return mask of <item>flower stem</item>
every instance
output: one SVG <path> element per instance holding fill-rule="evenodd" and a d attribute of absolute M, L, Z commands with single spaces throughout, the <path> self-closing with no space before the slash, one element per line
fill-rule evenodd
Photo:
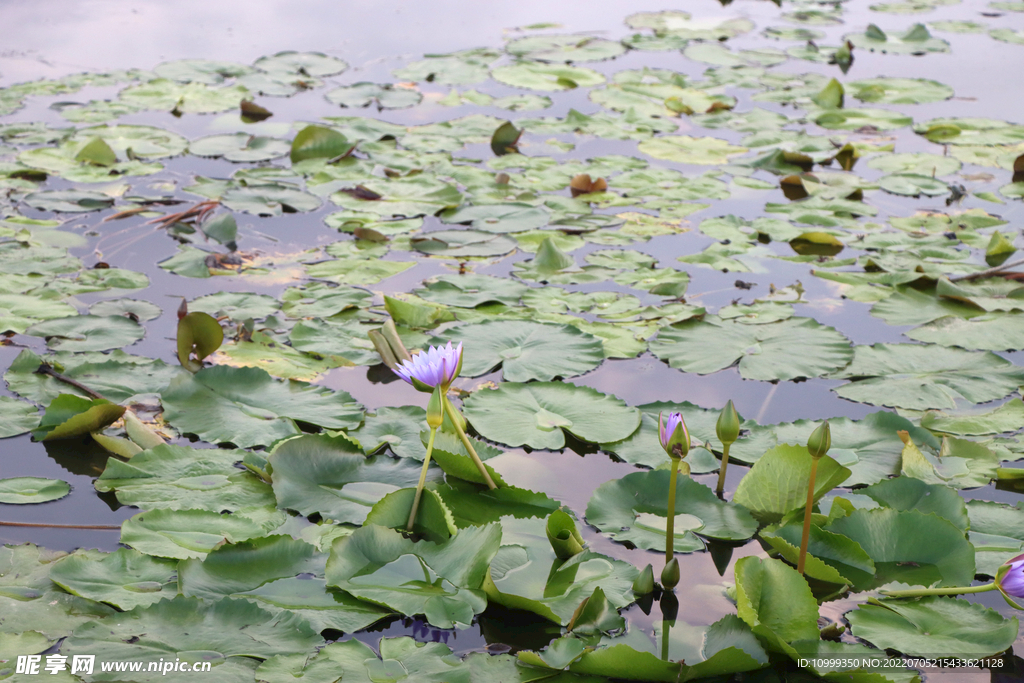
<path fill-rule="evenodd" d="M 666 564 L 672 560 L 674 551 L 674 525 L 677 479 L 680 459 L 671 458 L 672 467 L 670 477 L 668 498 L 667 505 L 666 542 Z"/>
<path fill-rule="evenodd" d="M 940 596 L 987 592 L 998 589 L 994 581 L 987 584 L 982 584 L 977 586 L 963 587 L 928 588 L 888 591 L 884 590 L 880 593 L 886 597 L 901 598 L 932 596 Z"/>
<path fill-rule="evenodd" d="M 489 489 L 496 489 L 497 487 L 493 481 L 483 463 L 476 452 L 475 449 L 462 428 L 460 419 L 451 403 L 446 396 L 443 399 L 444 407 L 464 446 L 480 472 Z"/>
<path fill-rule="evenodd" d="M 720 470 L 716 489 L 716 493 L 721 496 L 724 490 L 727 467 L 729 459 L 729 454 L 730 444 L 724 444 Z"/>
<path fill-rule="evenodd" d="M 804 522 L 800 550 L 797 567 L 798 572 L 803 574 L 804 572 L 810 529 L 812 510 L 814 503 L 814 493 L 816 473 L 819 458 L 812 458 L 809 480 L 807 500 L 805 510 Z"/>
<path fill-rule="evenodd" d="M 407 531 L 412 532 L 422 495 L 431 458 L 437 428 L 431 427 L 424 461 L 409 518 L 407 526 Z"/>

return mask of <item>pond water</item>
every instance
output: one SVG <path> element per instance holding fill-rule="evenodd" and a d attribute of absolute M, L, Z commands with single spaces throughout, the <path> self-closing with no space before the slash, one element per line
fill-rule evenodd
<path fill-rule="evenodd" d="M 66 348 L 65 367 L 116 359 L 123 364 L 81 374 L 152 419 L 177 364 L 178 304 L 216 293 L 251 294 L 190 307 L 220 315 L 228 336 L 213 365 L 265 367 L 272 374 L 347 393 L 377 419 L 376 433 L 351 429 L 367 451 L 380 433 L 384 462 L 422 422 L 422 414 L 383 424 L 387 408 L 425 405 L 427 399 L 380 364 L 364 333 L 385 321 L 385 297 L 399 297 L 432 322 L 401 327 L 406 346 L 419 349 L 456 325 L 475 366 L 454 383 L 476 434 L 501 451 L 487 461 L 508 485 L 541 493 L 572 512 L 595 561 L 661 569 L 663 553 L 617 542 L 586 521 L 597 488 L 664 462 L 648 416 L 623 428 L 614 410 L 663 402 L 666 411 L 683 403 L 693 434 L 719 452 L 713 419 L 730 398 L 747 421 L 726 481 L 727 501 L 759 455 L 779 443 L 802 443 L 816 425 L 794 421 L 838 420 L 835 457 L 862 487 L 899 474 L 956 490 L 963 499 L 1001 503 L 990 529 L 970 505 L 973 546 L 992 568 L 1024 547 L 1011 471 L 996 486 L 996 468 L 1019 468 L 1024 307 L 1012 278 L 956 279 L 1017 258 L 1024 191 L 1024 93 L 1015 72 L 1024 64 L 1024 3 L 928 0 L 901 2 L 696 2 L 672 15 L 657 3 L 599 0 L 591 3 L 485 2 L 216 3 L 94 2 L 7 3 L 0 26 L 0 182 L 0 283 L 0 369 L 6 372 L 0 426 L 16 435 L 0 440 L 0 478 L 39 477 L 70 483 L 70 495 L 41 504 L 0 504 L 0 541 L 62 551 L 119 549 L 122 523 L 149 509 L 192 506 L 94 488 L 113 456 L 87 437 L 39 442 L 20 430 L 28 399 L 45 408 L 61 388 L 14 361 Z M 394 615 L 364 629 L 324 628 L 329 640 L 358 639 L 376 649 L 381 636 L 445 643 L 458 655 L 542 650 L 566 630 L 532 613 L 492 604 L 461 628 L 440 628 L 438 619 Z M 682 572 L 670 659 L 700 660 L 708 627 L 737 611 L 730 592 L 738 559 L 768 557 L 767 542 L 711 540 L 678 556 Z M 246 447 L 260 459 L 270 444 L 259 421 L 280 422 L 294 397 L 241 410 L 251 422 L 205 423 L 200 405 L 179 399 L 162 433 L 182 448 Z M 579 389 L 562 407 L 581 413 L 553 448 L 548 438 L 562 429 L 481 405 L 488 389 L 554 379 Z M 207 237 L 197 225 L 162 227 L 151 219 L 215 198 L 238 222 L 234 240 Z M 329 125 L 357 146 L 343 159 L 290 161 L 291 139 L 308 124 Z M 61 639 L 86 620 L 76 617 L 4 652 L 132 652 Z M 662 642 L 663 610 L 643 600 L 623 610 L 630 646 Z M 488 320 L 545 323 L 550 335 L 535 352 L 479 328 Z M 879 410 L 899 414 L 927 454 L 927 474 L 910 472 L 896 427 L 874 428 Z M 492 277 L 475 310 L 451 291 L 422 287 L 467 272 Z M 279 507 L 306 512 L 264 531 L 321 541 L 310 529 L 332 515 L 283 503 Z M 821 603 L 821 618 L 834 622 L 878 592 L 875 586 Z M 447 220 L 459 206 L 510 205 L 526 217 Z M 490 135 L 505 120 L 523 130 L 515 154 L 496 155 Z M 692 479 L 710 488 L 718 481 L 713 454 L 694 446 Z M 569 180 L 581 173 L 607 178 L 608 192 L 571 197 Z M 317 484 L 339 498 L 384 495 L 396 478 L 379 489 Z M 451 231 L 478 228 L 475 256 L 459 257 Z M 301 73 L 288 61 L 256 61 L 284 51 L 319 53 Z M 244 121 L 236 109 L 242 95 L 273 113 L 266 121 Z M 98 327 L 47 328 L 97 305 Z M 165 558 L 205 557 L 185 539 L 150 554 Z M 987 672 L 929 670 L 924 680 L 988 680 Z M 357 298 L 331 309 L 315 283 L 336 285 Z M 601 394 L 621 399 L 602 422 L 584 416 Z M 27 611 L 0 621 L 0 635 L 33 630 Z M 1015 616 L 996 591 L 960 598 Z M 193 503 L 206 483 L 179 480 L 170 489 Z M 827 61 L 848 37 L 854 44 L 848 69 Z M 746 680 L 783 680 L 796 673 L 775 661 L 777 673 L 748 673 Z M 879 504 L 839 487 L 821 505 L 846 495 L 860 508 Z M 167 536 L 199 532 L 172 515 Z M 257 343 L 237 339 L 238 328 L 251 316 Z M 421 445 L 406 443 L 403 461 L 423 458 Z M 116 349 L 160 364 L 134 367 Z M 293 415 L 307 432 L 331 425 Z M 958 445 L 933 456 L 944 433 Z M 102 124 L 145 128 L 75 132 Z M 991 669 L 991 680 L 1018 680 L 1013 673 Z M 81 156 L 96 135 L 100 156 Z M 537 265 L 567 255 L 572 266 Z M 441 230 L 447 243 L 417 241 Z M 90 81 L 76 74 L 123 73 Z M 388 84 L 372 93 L 353 84 Z M 846 93 L 835 102 L 834 77 Z"/>

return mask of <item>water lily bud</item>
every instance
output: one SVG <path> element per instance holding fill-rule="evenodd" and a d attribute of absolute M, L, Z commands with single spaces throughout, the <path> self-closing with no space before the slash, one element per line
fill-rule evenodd
<path fill-rule="evenodd" d="M 653 592 L 655 586 L 654 582 L 653 567 L 649 563 L 640 573 L 634 581 L 632 589 L 637 596 L 642 596 L 647 595 Z"/>
<path fill-rule="evenodd" d="M 444 418 L 444 409 L 442 391 L 441 387 L 437 385 L 434 389 L 428 402 L 426 419 L 429 427 L 432 429 L 437 429 L 442 425 Z"/>
<path fill-rule="evenodd" d="M 665 566 L 661 574 L 661 582 L 664 587 L 669 590 L 673 589 L 678 584 L 680 577 L 680 571 L 677 558 L 673 557 Z"/>
<path fill-rule="evenodd" d="M 995 583 L 998 589 L 1012 606 L 1022 609 L 1014 599 L 1024 599 L 1024 555 L 1019 555 L 1005 562 L 997 571 Z"/>
<path fill-rule="evenodd" d="M 729 400 L 723 409 L 716 423 L 716 429 L 718 437 L 723 445 L 730 445 L 738 439 L 740 428 L 740 418 L 731 400 Z"/>
<path fill-rule="evenodd" d="M 831 441 L 830 428 L 827 419 L 817 428 L 812 433 L 807 443 L 807 447 L 809 452 L 814 459 L 820 458 L 826 454 L 831 446 Z"/>
<path fill-rule="evenodd" d="M 683 458 L 689 453 L 690 439 L 687 428 L 679 412 L 670 413 L 663 421 L 663 416 L 659 413 L 659 436 L 662 447 L 671 458 L 676 459 Z"/>

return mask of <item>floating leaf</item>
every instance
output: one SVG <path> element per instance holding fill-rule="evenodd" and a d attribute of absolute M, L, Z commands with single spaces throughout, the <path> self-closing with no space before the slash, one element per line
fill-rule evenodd
<path fill-rule="evenodd" d="M 588 372 L 602 363 L 604 359 L 603 346 L 598 338 L 570 326 L 524 321 L 495 321 L 456 326 L 448 329 L 438 337 L 430 340 L 431 344 L 438 345 L 450 340 L 464 343 L 462 376 L 472 377 L 486 374 L 501 366 L 503 379 L 512 382 L 526 382 L 532 380 L 550 381 L 556 377 L 570 377 Z"/>
<path fill-rule="evenodd" d="M 152 557 L 131 549 L 119 548 L 115 552 L 92 557 L 77 554 L 66 557 L 54 564 L 50 574 L 50 579 L 74 595 L 110 604 L 122 610 L 129 610 L 141 606 L 147 606 L 165 599 L 173 599 L 178 593 L 177 561 Z"/>
<path fill-rule="evenodd" d="M 620 479 L 607 482 L 596 489 L 587 506 L 586 517 L 588 522 L 621 543 L 630 543 L 640 548 L 664 551 L 668 490 L 670 472 L 664 469 L 630 474 Z M 694 534 L 718 540 L 737 541 L 751 537 L 757 531 L 757 523 L 743 507 L 720 501 L 709 488 L 686 477 L 680 477 L 676 489 L 676 516 L 674 550 L 678 552 L 690 552 L 703 549 L 703 544 Z"/>
<path fill-rule="evenodd" d="M 181 510 L 159 509 L 138 514 L 123 523 L 120 541 L 125 545 L 151 556 L 184 559 L 202 557 L 225 542 L 235 543 L 253 538 L 265 536 L 285 523 L 288 517 L 283 511 L 268 507 L 247 508 L 228 514 L 204 510 Z"/>
<path fill-rule="evenodd" d="M 955 408 L 957 399 L 965 399 L 973 403 L 983 403 L 1004 397 L 1024 383 L 1024 372 L 1009 362 L 989 352 L 981 353 L 941 347 L 904 344 L 876 344 L 872 346 L 856 346 L 852 362 L 835 376 L 839 378 L 849 378 L 850 382 L 833 390 L 841 397 L 874 405 L 884 405 L 922 410 Z"/>
<path fill-rule="evenodd" d="M 305 435 L 285 441 L 276 447 L 268 460 L 274 472 L 273 485 L 279 506 L 295 510 L 307 516 L 315 513 L 338 522 L 362 524 L 373 505 L 388 493 L 416 485 L 421 469 L 413 460 L 391 458 L 385 455 L 366 457 L 361 448 L 343 436 Z M 431 480 L 438 478 L 440 473 L 435 470 L 429 475 Z"/>
<path fill-rule="evenodd" d="M 201 138 L 190 143 L 189 153 L 197 156 L 222 157 L 229 161 L 238 162 L 251 162 L 271 160 L 283 156 L 288 153 L 289 147 L 287 141 L 265 136 L 255 136 L 243 132 L 234 134 L 214 135 Z"/>
<path fill-rule="evenodd" d="M 806 505 L 812 459 L 806 447 L 785 444 L 776 446 L 759 458 L 737 487 L 733 501 L 749 509 L 754 516 L 762 521 L 777 522 L 791 512 L 802 508 Z M 828 456 L 823 456 L 818 463 L 814 489 L 814 501 L 818 500 L 833 488 L 843 483 L 850 475 L 850 471 Z"/>
<path fill-rule="evenodd" d="M 43 503 L 60 499 L 68 495 L 71 489 L 69 483 L 59 480 L 48 479 L 33 477 L 15 477 L 17 478 L 0 479 L 0 503 L 11 504 L 26 504 Z"/>
<path fill-rule="evenodd" d="M 662 329 L 650 345 L 652 353 L 676 368 L 700 374 L 708 374 L 728 367 L 739 361 L 739 373 L 746 379 L 771 380 L 786 380 L 823 375 L 845 365 L 852 356 L 849 342 L 839 333 L 808 318 L 793 318 L 763 325 L 748 325 L 707 316 L 702 320 L 690 320 Z"/>
<path fill-rule="evenodd" d="M 712 165 L 728 163 L 729 157 L 746 152 L 747 148 L 734 146 L 723 140 L 711 137 L 697 138 L 686 136 L 663 136 L 654 139 L 642 141 L 638 147 L 640 151 L 655 158 L 687 164 L 702 165 Z"/>
<path fill-rule="evenodd" d="M 184 432 L 193 433 L 212 443 L 232 443 L 240 447 L 272 444 L 281 439 L 300 434 L 296 421 L 313 424 L 331 429 L 343 429 L 356 426 L 362 421 L 362 407 L 345 392 L 334 392 L 299 381 L 276 381 L 262 369 L 218 366 L 201 370 L 193 376 L 175 378 L 161 396 L 166 420 Z"/>
<path fill-rule="evenodd" d="M 344 156 L 352 151 L 353 147 L 342 134 L 332 129 L 321 126 L 310 125 L 302 129 L 296 136 L 291 144 L 290 159 L 293 164 L 304 160 L 317 158 L 332 159 Z"/>
<path fill-rule="evenodd" d="M 407 108 L 414 106 L 422 100 L 422 94 L 414 89 L 388 84 L 381 85 L 365 82 L 360 82 L 352 85 L 337 88 L 326 93 L 327 100 L 342 107 L 367 107 L 372 104 L 376 104 L 378 110 Z"/>
<path fill-rule="evenodd" d="M 39 415 L 36 407 L 30 403 L 7 396 L 1 396 L 0 401 L 0 438 L 6 438 L 24 433 L 29 431 L 39 424 Z"/>
<path fill-rule="evenodd" d="M 588 68 L 523 61 L 510 65 L 498 67 L 492 70 L 491 74 L 494 79 L 509 86 L 542 91 L 559 91 L 573 89 L 579 87 L 589 87 L 603 83 L 605 79 L 601 74 Z"/>
<path fill-rule="evenodd" d="M 535 448 L 560 449 L 566 444 L 562 428 L 579 439 L 596 443 L 615 441 L 625 438 L 636 429 L 640 421 L 640 411 L 628 407 L 620 400 L 589 388 L 554 382 L 542 382 L 523 384 L 503 382 L 494 390 L 477 391 L 465 401 L 465 416 L 483 437 L 512 446 L 526 445 Z"/>

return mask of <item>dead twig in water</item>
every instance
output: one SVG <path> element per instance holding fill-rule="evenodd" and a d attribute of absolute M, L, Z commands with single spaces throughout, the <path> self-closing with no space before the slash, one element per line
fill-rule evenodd
<path fill-rule="evenodd" d="M 76 388 L 95 399 L 108 400 L 101 394 L 89 388 L 73 379 L 58 373 L 53 367 L 46 363 L 42 363 L 34 373 L 47 375 Z"/>
<path fill-rule="evenodd" d="M 121 525 L 71 525 L 51 523 L 36 523 L 18 522 L 0 521 L 0 526 L 18 527 L 41 528 L 73 529 L 86 530 L 121 530 Z"/>
<path fill-rule="evenodd" d="M 175 223 L 184 221 L 193 218 L 195 222 L 200 223 L 213 211 L 220 205 L 219 200 L 205 200 L 194 205 L 184 211 L 169 214 L 147 221 L 144 225 L 159 224 L 159 228 L 165 228 Z"/>
<path fill-rule="evenodd" d="M 1004 264 L 983 271 L 949 278 L 949 282 L 967 281 L 999 274 L 1003 271 L 1020 265 L 1024 265 L 1024 259 Z"/>

